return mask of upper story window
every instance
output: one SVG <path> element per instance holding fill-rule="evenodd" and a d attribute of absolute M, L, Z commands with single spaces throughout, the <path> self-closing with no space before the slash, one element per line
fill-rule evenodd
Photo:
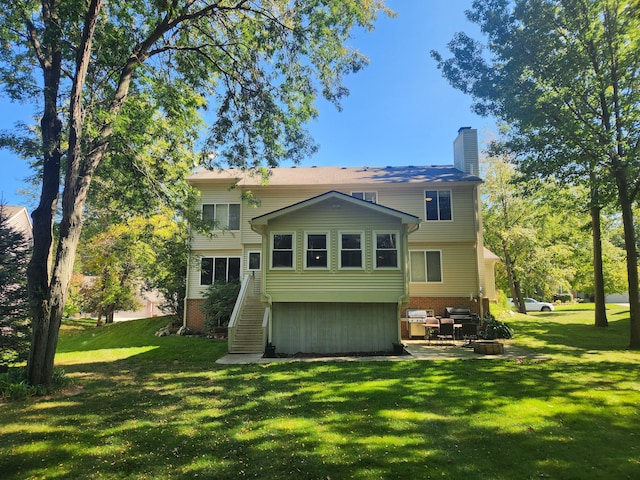
<path fill-rule="evenodd" d="M 203 257 L 201 260 L 201 285 L 211 285 L 212 283 L 238 281 L 240 278 L 240 257 Z"/>
<path fill-rule="evenodd" d="M 327 233 L 305 233 L 305 239 L 306 261 L 305 268 L 328 268 L 328 252 Z"/>
<path fill-rule="evenodd" d="M 363 268 L 363 248 L 362 233 L 340 233 L 339 245 L 340 247 L 340 268 Z"/>
<path fill-rule="evenodd" d="M 376 248 L 375 251 L 375 264 L 376 268 L 398 268 L 398 233 L 375 233 Z"/>
<path fill-rule="evenodd" d="M 452 194 L 451 190 L 426 190 L 425 195 L 426 213 L 425 218 L 427 221 L 448 220 L 452 220 Z"/>
<path fill-rule="evenodd" d="M 272 233 L 272 260 L 271 264 L 272 268 L 294 268 L 294 235 L 291 233 Z"/>
<path fill-rule="evenodd" d="M 374 203 L 377 203 L 377 192 L 371 191 L 362 191 L 360 192 L 353 192 L 352 191 L 351 196 Z"/>
<path fill-rule="evenodd" d="M 438 283 L 442 282 L 442 270 L 441 251 L 410 251 L 410 282 L 433 283 Z"/>
<path fill-rule="evenodd" d="M 216 222 L 215 229 L 218 230 L 240 230 L 240 204 L 229 204 L 222 203 L 218 204 L 202 204 L 202 220 L 210 222 Z"/>

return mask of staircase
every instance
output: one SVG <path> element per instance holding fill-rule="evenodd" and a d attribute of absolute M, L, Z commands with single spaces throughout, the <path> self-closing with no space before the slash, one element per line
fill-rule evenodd
<path fill-rule="evenodd" d="M 259 301 L 259 297 L 247 297 L 240 317 L 237 323 L 233 342 L 229 344 L 229 353 L 260 353 L 264 352 L 265 346 L 263 336 L 262 325 L 265 309 L 264 305 Z"/>

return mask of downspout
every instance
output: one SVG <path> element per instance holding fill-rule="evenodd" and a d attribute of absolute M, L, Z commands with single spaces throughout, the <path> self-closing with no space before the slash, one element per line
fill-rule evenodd
<path fill-rule="evenodd" d="M 477 296 L 479 304 L 479 316 L 481 320 L 484 318 L 483 303 L 483 286 L 480 277 L 480 268 L 484 268 L 484 255 L 482 255 L 483 264 L 481 266 L 480 259 L 481 259 L 480 250 L 483 246 L 481 204 L 479 188 L 477 184 L 474 188 L 474 208 L 476 219 L 476 245 L 475 249 L 476 263 L 476 276 L 478 289 Z M 486 271 L 485 273 L 485 283 L 486 281 Z"/>
<path fill-rule="evenodd" d="M 404 291 L 402 295 L 398 297 L 397 302 L 397 342 L 401 343 L 402 338 L 401 323 L 401 315 L 402 305 L 408 303 L 410 299 L 409 284 L 410 280 L 409 275 L 409 259 L 408 236 L 419 229 L 420 225 L 419 223 L 415 224 L 407 224 L 403 225 L 405 233 L 403 234 L 402 246 L 404 253 Z"/>
<path fill-rule="evenodd" d="M 187 309 L 189 294 L 190 276 L 191 250 L 188 251 L 187 258 L 186 273 L 185 292 L 185 296 L 183 302 L 183 327 L 187 328 Z M 191 236 L 190 232 L 191 230 L 189 226 L 189 238 L 191 244 Z"/>

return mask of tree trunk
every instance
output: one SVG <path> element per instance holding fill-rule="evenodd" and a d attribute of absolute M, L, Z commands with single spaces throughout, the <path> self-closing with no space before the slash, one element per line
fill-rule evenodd
<path fill-rule="evenodd" d="M 636 247 L 636 240 L 633 215 L 632 200 L 629 195 L 626 175 L 619 170 L 615 172 L 616 174 L 616 183 L 618 188 L 619 200 L 621 208 L 623 221 L 626 256 L 630 307 L 630 338 L 629 349 L 640 350 L 640 302 L 638 268 L 638 257 Z"/>
<path fill-rule="evenodd" d="M 62 153 L 61 148 L 62 123 L 58 115 L 57 103 L 60 81 L 60 72 L 62 57 L 59 42 L 52 40 L 41 52 L 39 59 L 43 70 L 44 84 L 44 109 L 41 121 L 41 130 L 43 150 L 42 187 L 39 204 L 32 214 L 33 224 L 33 246 L 32 255 L 27 271 L 28 294 L 32 324 L 32 339 L 27 366 L 27 377 L 30 385 L 49 385 L 53 370 L 53 365 L 48 365 L 47 359 L 52 355 L 47 351 L 50 347 L 49 335 L 52 311 L 51 298 L 51 267 L 50 260 L 53 241 L 53 223 L 56 212 L 60 182 L 60 173 Z M 45 30 L 54 29 L 58 21 L 55 12 L 48 12 L 45 21 Z"/>
<path fill-rule="evenodd" d="M 598 200 L 598 192 L 596 188 L 592 187 L 591 192 L 591 205 L 590 210 L 592 225 L 593 255 L 594 279 L 595 322 L 595 327 L 608 327 L 608 322 L 606 312 L 602 253 L 600 208 Z M 594 174 L 592 174 L 592 180 L 594 180 Z"/>
<path fill-rule="evenodd" d="M 44 76 L 44 114 L 41 122 L 44 156 L 40 204 L 33 214 L 34 249 L 27 276 L 28 280 L 33 332 L 32 343 L 27 368 L 27 377 L 30 384 L 50 386 L 52 380 L 55 354 L 60 326 L 81 230 L 81 216 L 91 178 L 91 170 L 87 176 L 78 175 L 79 158 L 79 135 L 82 123 L 80 100 L 90 56 L 91 42 L 102 0 L 92 0 L 86 15 L 81 47 L 78 51 L 71 98 L 69 123 L 72 133 L 67 152 L 62 218 L 55 263 L 49 275 L 51 252 L 53 241 L 52 228 L 57 202 L 60 175 L 62 123 L 58 115 L 57 104 L 61 73 L 60 26 L 55 3 L 43 9 L 45 29 L 42 34 L 43 44 L 37 49 Z"/>
<path fill-rule="evenodd" d="M 526 309 L 523 300 L 522 294 L 519 283 L 516 277 L 510 255 L 505 240 L 502 244 L 504 254 L 506 270 L 511 293 L 511 297 L 519 312 L 526 314 Z"/>

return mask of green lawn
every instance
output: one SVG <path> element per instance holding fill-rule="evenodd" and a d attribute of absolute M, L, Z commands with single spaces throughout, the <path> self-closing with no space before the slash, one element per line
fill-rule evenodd
<path fill-rule="evenodd" d="M 113 479 L 169 478 L 360 479 L 585 479 L 638 478 L 640 467 L 640 352 L 628 352 L 628 310 L 612 306 L 609 311 L 609 329 L 592 328 L 593 311 L 567 307 L 548 314 L 513 315 L 509 322 L 518 335 L 511 342 L 547 355 L 549 360 L 534 362 L 505 360 L 277 363 L 242 366 L 217 366 L 214 360 L 225 354 L 225 342 L 189 337 L 156 337 L 152 334 L 167 321 L 163 319 L 140 320 L 98 328 L 80 323 L 66 326 L 61 335 L 57 361 L 78 386 L 69 396 L 0 404 L 0 478 Z"/>

